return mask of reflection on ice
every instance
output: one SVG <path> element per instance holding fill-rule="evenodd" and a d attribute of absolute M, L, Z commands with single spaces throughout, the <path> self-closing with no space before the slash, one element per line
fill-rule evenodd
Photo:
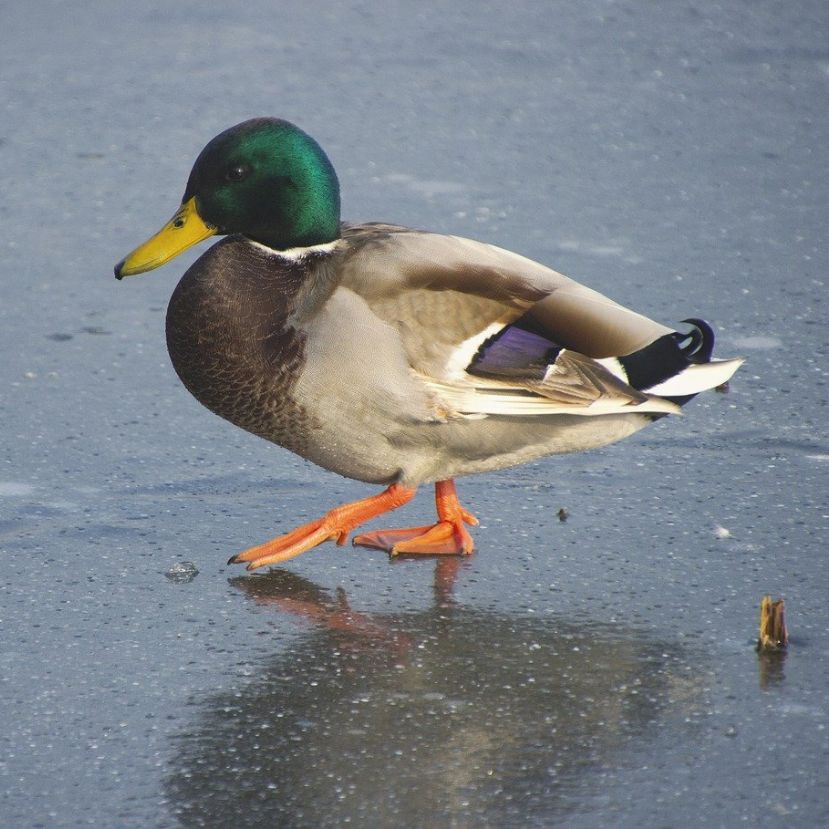
<path fill-rule="evenodd" d="M 768 690 L 782 685 L 785 680 L 785 663 L 787 652 L 781 649 L 776 651 L 772 650 L 758 651 L 758 659 L 759 685 L 762 690 Z"/>
<path fill-rule="evenodd" d="M 458 182 L 437 180 L 418 179 L 408 174 L 402 173 L 389 173 L 381 177 L 374 177 L 376 182 L 402 185 L 415 193 L 429 199 L 451 195 L 465 194 L 468 190 L 467 186 Z"/>
<path fill-rule="evenodd" d="M 731 341 L 734 347 L 741 349 L 747 349 L 768 350 L 783 348 L 783 342 L 779 338 L 771 336 L 758 335 L 756 336 L 748 336 L 735 338 Z"/>
<path fill-rule="evenodd" d="M 26 497 L 30 495 L 35 491 L 35 487 L 29 484 L 12 481 L 0 481 L 0 497 Z"/>
<path fill-rule="evenodd" d="M 285 826 L 336 825 L 417 826 L 543 825 L 585 806 L 583 793 L 598 794 L 603 771 L 623 764 L 667 721 L 678 724 L 693 716 L 701 703 L 702 682 L 679 648 L 618 627 L 577 625 L 566 621 L 515 616 L 457 605 L 451 601 L 451 562 L 439 562 L 434 607 L 420 613 L 370 614 L 352 608 L 342 590 L 333 594 L 286 570 L 232 580 L 257 603 L 308 622 L 307 633 L 289 650 L 274 656 L 242 691 L 219 694 L 204 701 L 195 731 L 176 737 L 174 769 L 166 784 L 176 816 L 184 825 Z"/>

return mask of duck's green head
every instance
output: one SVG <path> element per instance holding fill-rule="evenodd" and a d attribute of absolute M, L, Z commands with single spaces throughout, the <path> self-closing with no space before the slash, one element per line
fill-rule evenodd
<path fill-rule="evenodd" d="M 154 236 L 130 254 L 115 267 L 115 275 L 119 278 L 156 268 L 210 235 L 236 233 L 277 250 L 309 246 L 334 241 L 339 235 L 339 185 L 333 166 L 316 141 L 291 123 L 276 118 L 258 118 L 233 126 L 210 141 L 197 158 L 189 178 L 181 206 L 172 219 Z"/>

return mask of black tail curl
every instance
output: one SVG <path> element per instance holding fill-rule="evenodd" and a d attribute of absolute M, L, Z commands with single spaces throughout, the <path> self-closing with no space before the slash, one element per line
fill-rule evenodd
<path fill-rule="evenodd" d="M 681 322 L 693 326 L 692 330 L 686 333 L 676 332 L 674 336 L 678 347 L 689 362 L 698 364 L 711 362 L 715 340 L 715 335 L 711 326 L 704 320 L 697 318 L 689 318 Z"/>
<path fill-rule="evenodd" d="M 626 373 L 630 385 L 638 390 L 645 391 L 680 373 L 691 365 L 710 362 L 713 352 L 715 336 L 712 328 L 706 321 L 697 318 L 683 319 L 683 323 L 692 326 L 688 332 L 678 331 L 662 336 L 647 346 L 629 355 L 618 359 Z M 665 398 L 682 405 L 695 395 Z"/>

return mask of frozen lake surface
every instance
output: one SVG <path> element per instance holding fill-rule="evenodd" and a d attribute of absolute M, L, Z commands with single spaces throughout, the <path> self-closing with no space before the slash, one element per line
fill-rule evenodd
<path fill-rule="evenodd" d="M 19 827 L 111 826 L 470 827 L 829 826 L 829 622 L 827 614 L 829 499 L 827 272 L 829 6 L 823 1 L 488 3 L 247 3 L 44 2 L 6 4 L 2 12 L 3 180 L 0 546 L 3 552 L 0 825 Z M 111 266 L 173 214 L 196 153 L 218 131 L 255 114 L 289 117 L 321 141 L 341 175 L 345 218 L 386 220 L 483 239 L 542 261 L 663 322 L 704 316 L 719 330 L 718 354 L 748 358 L 727 395 L 709 394 L 620 445 L 458 482 L 464 503 L 481 518 L 477 553 L 467 561 L 389 561 L 383 553 L 327 545 L 259 576 L 224 564 L 231 554 L 372 490 L 318 469 L 217 419 L 190 398 L 168 365 L 163 328 L 167 298 L 192 256 L 120 285 Z M 786 657 L 759 659 L 752 646 L 762 594 L 786 597 L 792 644 Z M 427 489 L 404 511 L 412 523 L 431 514 Z"/>

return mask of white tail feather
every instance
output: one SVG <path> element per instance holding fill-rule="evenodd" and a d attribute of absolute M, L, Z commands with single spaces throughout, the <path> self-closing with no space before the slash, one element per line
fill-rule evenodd
<path fill-rule="evenodd" d="M 741 358 L 724 360 L 713 360 L 707 363 L 693 364 L 678 374 L 650 388 L 644 389 L 644 393 L 668 397 L 680 397 L 704 391 L 718 386 L 728 381 L 745 360 Z"/>

